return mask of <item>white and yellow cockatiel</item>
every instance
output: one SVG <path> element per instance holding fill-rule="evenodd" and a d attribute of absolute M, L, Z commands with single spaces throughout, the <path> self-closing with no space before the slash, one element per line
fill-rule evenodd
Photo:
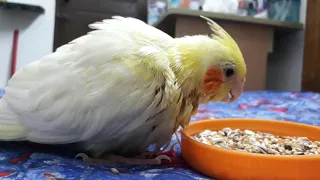
<path fill-rule="evenodd" d="M 83 152 L 87 152 L 96 158 L 105 158 L 107 162 L 145 164 L 160 164 L 162 158 L 146 159 L 129 156 L 143 153 L 149 145 L 154 145 L 157 153 L 163 145 L 167 145 L 178 127 L 188 125 L 191 116 L 196 113 L 199 103 L 204 103 L 216 101 L 234 101 L 241 95 L 246 73 L 246 66 L 242 55 L 235 41 L 218 25 L 209 19 L 204 17 L 212 31 L 212 35 L 208 36 L 202 35 L 173 38 L 163 32 L 136 19 L 116 16 L 112 18 L 88 25 L 94 30 L 59 48 L 54 52 L 26 66 L 14 74 L 5 88 L 5 95 L 0 101 L 0 141 L 28 141 L 46 144 L 62 144 L 77 143 Z"/>

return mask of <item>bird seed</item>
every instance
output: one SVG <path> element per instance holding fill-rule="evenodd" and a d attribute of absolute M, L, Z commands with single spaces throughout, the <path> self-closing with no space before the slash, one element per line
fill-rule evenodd
<path fill-rule="evenodd" d="M 194 138 L 193 139 L 202 143 L 215 146 L 220 148 L 245 152 L 262 154 L 279 155 L 320 155 L 320 141 L 312 141 L 305 137 L 278 136 L 267 133 L 259 132 L 254 132 L 250 130 L 246 130 L 242 131 L 239 129 L 232 129 L 227 127 L 221 130 L 215 131 L 206 130 L 191 137 Z"/>
<path fill-rule="evenodd" d="M 115 168 L 110 168 L 110 171 L 115 174 L 119 175 L 121 173 Z"/>

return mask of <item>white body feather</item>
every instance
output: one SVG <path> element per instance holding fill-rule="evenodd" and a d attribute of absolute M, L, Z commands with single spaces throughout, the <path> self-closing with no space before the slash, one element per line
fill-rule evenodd
<path fill-rule="evenodd" d="M 95 30 L 86 35 L 79 38 L 70 43 L 59 48 L 54 52 L 28 65 L 16 73 L 5 88 L 6 94 L 0 101 L 0 140 L 28 140 L 34 142 L 50 144 L 61 144 L 78 142 L 82 143 L 85 150 L 91 150 L 98 156 L 103 152 L 116 151 L 120 152 L 141 151 L 151 144 L 156 144 L 159 148 L 170 141 L 176 119 L 179 113 L 180 93 L 179 87 L 175 83 L 175 76 L 169 66 L 169 56 L 166 50 L 174 48 L 174 40 L 166 34 L 138 20 L 131 18 L 114 17 L 114 19 L 110 19 L 90 25 Z"/>

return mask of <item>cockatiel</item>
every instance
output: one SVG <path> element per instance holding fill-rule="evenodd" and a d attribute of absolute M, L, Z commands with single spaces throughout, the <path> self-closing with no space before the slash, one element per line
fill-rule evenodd
<path fill-rule="evenodd" d="M 237 99 L 242 93 L 246 74 L 246 66 L 243 56 L 236 43 L 226 31 L 210 19 L 201 16 L 208 24 L 212 31 L 211 35 L 201 35 L 173 38 L 161 31 L 137 19 L 117 16 L 88 25 L 93 31 L 62 46 L 52 53 L 40 59 L 29 64 L 14 74 L 5 88 L 5 95 L 0 101 L 0 141 L 28 141 L 45 144 L 66 144 L 75 143 L 82 152 L 90 153 L 93 159 L 102 159 L 110 163 L 143 164 L 159 164 L 165 157 L 147 158 L 138 155 L 143 153 L 150 145 L 155 147 L 154 153 L 161 153 L 161 148 L 168 144 L 178 128 L 188 126 L 191 116 L 195 114 L 200 103 L 216 102 L 218 101 L 231 102 Z"/>

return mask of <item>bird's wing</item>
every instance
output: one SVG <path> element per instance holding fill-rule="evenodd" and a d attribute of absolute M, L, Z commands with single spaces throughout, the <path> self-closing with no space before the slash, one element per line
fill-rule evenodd
<path fill-rule="evenodd" d="M 172 91 L 168 91 L 165 86 L 173 86 L 175 77 L 169 66 L 168 53 L 162 49 L 172 43 L 172 38 L 158 30 L 138 20 L 130 18 L 116 17 L 112 19 L 90 25 L 95 30 L 57 49 L 57 51 L 43 58 L 28 65 L 16 73 L 9 82 L 5 89 L 6 93 L 3 98 L 12 112 L 18 115 L 20 121 L 26 129 L 26 135 L 27 139 L 34 142 L 49 143 L 67 143 L 85 141 L 102 133 L 111 137 L 117 136 L 124 132 L 134 129 L 165 108 L 170 101 Z"/>

